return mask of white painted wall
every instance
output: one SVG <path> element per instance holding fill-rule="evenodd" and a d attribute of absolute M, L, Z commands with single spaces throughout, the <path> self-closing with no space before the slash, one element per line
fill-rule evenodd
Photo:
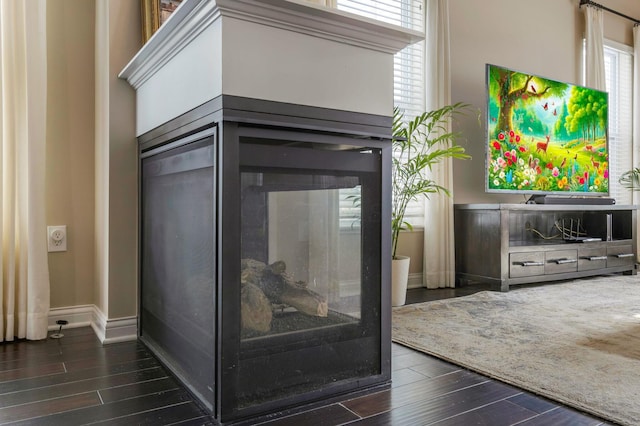
<path fill-rule="evenodd" d="M 95 308 L 105 327 L 115 319 L 136 317 L 137 307 L 137 145 L 135 137 L 135 97 L 127 83 L 117 78 L 117 73 L 141 46 L 139 4 L 126 0 L 64 0 L 47 9 L 48 82 L 47 153 L 47 223 L 53 225 L 64 224 L 68 225 L 68 251 L 49 254 L 51 286 L 51 306 L 53 319 L 75 320 L 79 312 L 84 319 Z M 129 328 L 135 337 L 135 326 Z"/>
<path fill-rule="evenodd" d="M 136 129 L 138 136 L 222 94 L 222 50 L 221 21 L 217 20 L 206 29 L 162 68 L 137 89 L 136 96 L 137 104 L 145 107 L 137 109 Z"/>
<path fill-rule="evenodd" d="M 107 117 L 121 107 L 123 116 L 133 104 L 132 89 L 123 90 L 127 82 L 118 82 L 118 89 L 109 94 L 109 86 L 101 83 L 115 75 L 140 46 L 139 7 L 136 1 L 94 0 L 66 0 L 49 11 L 47 26 L 51 54 L 48 61 L 49 85 L 49 109 L 56 114 L 48 117 L 47 180 L 47 217 L 50 224 L 69 224 L 69 252 L 49 255 L 52 308 L 90 304 L 95 304 L 112 318 L 132 315 L 136 313 L 137 272 L 135 268 L 137 256 L 137 219 L 130 217 L 137 206 L 136 183 L 130 182 L 137 172 L 127 150 L 135 150 L 134 133 L 119 140 L 109 161 L 105 161 L 109 147 L 105 128 L 110 122 L 126 131 L 127 121 Z M 480 1 L 450 0 L 452 40 L 453 100 L 470 102 L 484 115 L 484 63 L 491 62 L 540 73 L 553 78 L 576 82 L 579 78 L 580 44 L 584 26 L 582 14 L 577 7 L 578 0 L 484 0 Z M 454 199 L 456 203 L 503 201 L 522 201 L 522 197 L 490 196 L 484 193 L 484 132 L 473 112 L 462 124 L 468 149 L 474 157 L 472 161 L 454 163 Z M 616 41 L 631 44 L 631 23 L 605 13 L 605 36 Z M 415 260 L 422 259 L 422 232 L 413 232 L 400 242 Z M 605 5 L 640 19 L 640 2 L 625 0 L 606 0 Z M 110 21 L 94 22 L 96 10 L 112 4 L 114 8 Z M 96 28 L 96 51 L 82 43 L 92 41 L 95 26 L 111 24 L 110 31 L 115 33 L 109 44 L 104 28 Z M 109 217 L 108 198 L 115 199 L 113 210 L 125 208 Z M 122 173 L 124 179 L 109 183 L 109 173 Z M 110 226 L 119 231 L 119 238 L 108 238 Z M 413 263 L 411 273 L 420 272 L 422 265 Z M 92 90 L 94 52 L 96 91 Z M 119 52 L 112 57 L 106 53 L 109 49 Z M 368 79 L 368 71 L 361 71 L 362 79 Z M 107 55 L 113 63 L 107 66 Z"/>
<path fill-rule="evenodd" d="M 120 73 L 136 88 L 137 112 L 136 132 L 138 136 L 222 94 L 273 101 L 389 116 L 393 109 L 393 53 L 419 35 L 414 33 L 325 9 L 313 8 L 302 3 L 293 5 L 280 4 L 281 8 L 265 8 L 260 2 L 234 3 L 225 1 L 211 2 L 196 1 L 183 4 L 193 9 L 179 9 Z M 252 7 L 237 14 L 233 7 L 247 7 Z"/>
<path fill-rule="evenodd" d="M 109 63 L 108 70 L 109 98 L 108 102 L 109 114 L 109 158 L 108 162 L 109 172 L 108 190 L 109 194 L 108 219 L 108 266 L 109 270 L 108 291 L 108 310 L 104 312 L 107 321 L 122 318 L 134 318 L 137 314 L 138 254 L 138 147 L 135 131 L 135 116 L 136 112 L 135 95 L 126 82 L 119 79 L 117 74 L 141 46 L 140 23 L 140 8 L 138 3 L 130 0 L 108 0 L 109 8 Z"/>
<path fill-rule="evenodd" d="M 577 7 L 579 0 L 486 0 L 480 1 L 450 0 L 452 88 L 452 100 L 470 103 L 474 109 L 457 127 L 466 138 L 465 147 L 473 157 L 472 161 L 454 162 L 454 203 L 507 202 L 524 202 L 523 195 L 506 195 L 484 193 L 485 131 L 483 125 L 486 99 L 485 86 L 485 64 L 490 63 L 537 74 L 557 80 L 577 83 L 581 83 L 581 50 L 584 27 L 583 12 Z M 628 44 L 632 42 L 632 22 L 605 12 L 605 37 Z M 606 6 L 640 19 L 640 3 L 623 0 L 611 0 L 606 2 Z"/>
<path fill-rule="evenodd" d="M 94 79 L 94 20 L 95 6 L 93 2 L 82 0 L 66 0 L 47 7 L 47 78 L 48 82 L 47 105 L 46 202 L 47 225 L 67 225 L 68 235 L 67 252 L 49 253 L 48 258 L 51 287 L 51 304 L 53 308 L 94 303 L 94 266 L 93 255 L 95 242 L 94 235 L 94 99 L 93 95 Z"/>
<path fill-rule="evenodd" d="M 389 54 L 289 31 L 230 18 L 224 22 L 223 67 L 223 93 L 232 95 L 381 115 L 389 115 L 393 109 L 393 57 Z"/>
<path fill-rule="evenodd" d="M 126 83 L 117 78 L 118 72 L 135 52 L 140 48 L 139 7 L 128 0 L 97 0 L 95 20 L 96 29 L 95 84 L 95 156 L 92 160 L 95 164 L 95 236 L 96 242 L 94 254 L 95 270 L 95 304 L 103 321 L 108 323 L 114 319 L 135 317 L 137 313 L 138 253 L 137 245 L 138 225 L 138 195 L 137 142 L 135 136 L 135 95 Z"/>

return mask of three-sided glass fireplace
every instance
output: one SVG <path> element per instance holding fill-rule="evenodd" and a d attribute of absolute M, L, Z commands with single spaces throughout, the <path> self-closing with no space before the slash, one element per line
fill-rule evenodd
<path fill-rule="evenodd" d="M 244 118 L 242 122 L 223 120 L 215 125 L 217 138 L 189 136 L 185 145 L 174 141 L 175 147 L 162 149 L 158 155 L 143 155 L 143 222 L 155 225 L 152 237 L 143 235 L 142 338 L 179 375 L 221 422 L 254 417 L 388 384 L 390 373 L 390 335 L 388 291 L 383 284 L 389 267 L 381 261 L 388 250 L 388 209 L 384 208 L 389 196 L 382 182 L 387 171 L 388 140 L 363 134 L 364 126 L 348 126 L 325 119 L 326 129 L 320 129 L 315 118 L 313 132 L 304 127 L 305 118 L 287 126 L 258 124 Z M 160 160 L 179 173 L 175 181 L 155 178 L 152 165 Z M 167 232 L 182 234 L 180 253 L 160 247 L 161 241 L 170 241 L 175 235 L 161 236 L 165 220 Z M 158 267 L 163 271 L 180 271 L 171 280 L 158 275 Z M 199 172 L 188 171 L 184 158 L 192 158 Z M 162 320 L 162 312 L 173 312 L 173 321 Z M 184 334 L 175 329 L 176 324 L 193 329 Z M 183 177 L 201 175 L 204 184 Z M 197 160 L 196 152 L 207 155 L 207 161 Z M 206 195 L 194 188 L 210 188 Z M 182 293 L 173 299 L 171 289 Z M 176 213 L 164 215 L 163 207 Z M 191 211 L 191 204 L 203 213 Z M 181 203 L 177 209 L 170 199 Z M 194 154 L 185 154 L 192 146 Z"/>

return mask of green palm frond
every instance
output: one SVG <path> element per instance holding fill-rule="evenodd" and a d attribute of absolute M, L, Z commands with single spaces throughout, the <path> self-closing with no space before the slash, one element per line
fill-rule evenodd
<path fill-rule="evenodd" d="M 640 168 L 635 168 L 622 174 L 618 182 L 625 188 L 634 191 L 640 191 Z"/>
<path fill-rule="evenodd" d="M 410 201 L 416 200 L 423 196 L 428 198 L 430 194 L 441 193 L 450 196 L 448 189 L 427 178 L 426 174 L 437 164 L 446 158 L 463 159 L 470 159 L 464 148 L 456 143 L 460 136 L 459 132 L 451 132 L 450 127 L 451 120 L 470 106 L 463 103 L 456 103 L 436 110 L 425 112 L 410 120 L 405 121 L 403 113 L 397 106 L 394 110 L 392 125 L 393 138 L 392 179 L 393 202 L 392 211 L 392 257 L 396 257 L 397 242 L 400 231 L 413 229 L 411 225 L 405 219 L 405 213 Z"/>

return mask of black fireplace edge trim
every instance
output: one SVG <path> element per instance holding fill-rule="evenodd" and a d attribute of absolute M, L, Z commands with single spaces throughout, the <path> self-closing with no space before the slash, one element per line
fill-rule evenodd
<path fill-rule="evenodd" d="M 213 132 L 220 145 L 226 138 L 239 136 L 243 129 L 255 129 L 263 126 L 278 130 L 282 129 L 306 131 L 321 124 L 329 130 L 324 135 L 354 137 L 361 140 L 364 146 L 368 143 L 390 143 L 391 117 L 332 110 L 244 98 L 221 96 L 198 107 L 139 137 L 140 151 L 145 152 L 199 133 L 205 129 L 214 128 L 219 125 Z M 383 325 L 381 329 L 381 340 L 386 343 L 381 345 L 381 368 L 382 374 L 341 384 L 337 395 L 327 398 L 322 390 L 319 395 L 312 393 L 307 394 L 310 398 L 319 397 L 318 402 L 312 399 L 300 401 L 300 405 L 284 408 L 276 408 L 283 402 L 268 403 L 268 407 L 273 407 L 277 413 L 299 411 L 314 404 L 322 405 L 331 400 L 337 400 L 347 395 L 364 394 L 385 386 L 389 387 L 391 372 L 391 336 L 389 296 L 388 286 L 383 285 L 381 289 L 383 307 L 381 317 Z M 263 411 L 267 406 L 260 405 L 233 412 L 222 412 L 220 395 L 216 395 L 215 409 L 209 411 L 218 418 L 233 421 L 247 421 L 254 413 L 258 416 L 267 414 Z M 376 122 L 385 124 L 380 126 L 342 121 L 326 120 L 310 117 L 312 111 L 316 113 L 324 111 L 335 120 L 340 116 L 360 117 L 364 123 L 367 116 Z M 276 113 L 278 106 L 282 106 L 284 111 L 299 111 L 293 124 L 288 121 L 286 127 L 280 122 L 288 116 Z M 390 194 L 385 195 L 383 190 L 383 200 L 382 216 L 390 219 Z M 255 111 L 232 109 L 231 106 L 242 106 L 243 101 L 256 103 Z M 382 281 L 387 283 L 390 273 L 386 261 L 381 267 Z M 382 175 L 390 177 L 390 161 L 383 162 Z M 216 366 L 216 383 L 221 382 L 219 359 Z M 380 232 L 383 240 L 390 238 L 390 230 L 384 229 Z M 225 152 L 232 157 L 238 153 L 232 149 Z M 356 383 L 363 384 L 363 388 L 357 389 L 351 388 Z M 383 257 L 389 249 L 383 245 Z M 385 149 L 385 155 L 389 155 L 389 149 Z M 183 383 L 189 383 L 184 380 L 179 380 Z"/>
<path fill-rule="evenodd" d="M 317 131 L 390 140 L 391 136 L 392 116 L 385 116 L 304 105 L 227 95 L 221 95 L 145 133 L 138 137 L 140 153 L 203 130 L 222 121 L 228 121 L 261 126 L 282 127 L 311 131 Z"/>
<path fill-rule="evenodd" d="M 370 382 L 370 384 L 353 389 L 353 382 L 347 384 L 341 383 L 335 385 L 339 388 L 344 388 L 343 392 L 337 392 L 332 397 L 320 396 L 316 397 L 315 393 L 323 393 L 323 390 L 308 394 L 310 397 L 307 401 L 301 402 L 289 408 L 269 412 L 265 414 L 265 406 L 269 406 L 269 403 L 264 404 L 243 410 L 241 416 L 227 421 L 222 422 L 216 418 L 211 406 L 205 404 L 206 399 L 193 387 L 185 377 L 181 370 L 166 359 L 169 357 L 155 341 L 145 336 L 139 336 L 139 342 L 150 351 L 173 378 L 184 386 L 186 391 L 193 397 L 193 402 L 197 404 L 204 412 L 208 412 L 211 420 L 215 424 L 229 426 L 248 426 L 261 422 L 265 422 L 297 414 L 349 399 L 353 399 L 373 393 L 389 390 L 392 384 L 390 372 L 361 379 L 360 382 Z"/>
<path fill-rule="evenodd" d="M 289 408 L 272 411 L 267 408 L 267 415 L 264 409 L 271 404 L 266 404 L 248 408 L 242 410 L 241 417 L 236 417 L 220 423 L 222 425 L 245 426 L 254 425 L 258 423 L 270 421 L 290 416 L 339 402 L 353 399 L 374 393 L 391 389 L 391 380 L 390 376 L 382 374 L 361 379 L 357 389 L 352 386 L 346 388 L 344 384 L 338 384 L 334 387 L 345 389 L 334 393 L 329 397 L 322 395 L 322 391 L 317 391 L 319 395 L 315 399 L 310 397 L 307 401 L 297 403 Z M 379 380 L 382 377 L 384 381 Z"/>
<path fill-rule="evenodd" d="M 214 407 L 208 404 L 206 398 L 192 386 L 186 374 L 178 367 L 176 363 L 170 361 L 171 355 L 167 353 L 163 350 L 161 345 L 146 336 L 140 335 L 137 340 L 154 355 L 159 362 L 175 380 L 183 386 L 189 394 L 193 395 L 193 400 L 204 412 L 209 413 L 212 419 L 214 418 L 212 414 Z"/>

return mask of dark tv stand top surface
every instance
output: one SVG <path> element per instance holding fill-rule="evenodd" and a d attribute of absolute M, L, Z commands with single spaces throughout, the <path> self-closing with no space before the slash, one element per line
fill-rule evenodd
<path fill-rule="evenodd" d="M 455 209 L 464 210 L 512 210 L 545 211 L 605 211 L 628 210 L 637 210 L 639 206 L 633 205 L 624 205 L 612 204 L 608 205 L 578 204 L 537 204 L 515 203 L 475 203 L 473 204 L 455 204 Z"/>

